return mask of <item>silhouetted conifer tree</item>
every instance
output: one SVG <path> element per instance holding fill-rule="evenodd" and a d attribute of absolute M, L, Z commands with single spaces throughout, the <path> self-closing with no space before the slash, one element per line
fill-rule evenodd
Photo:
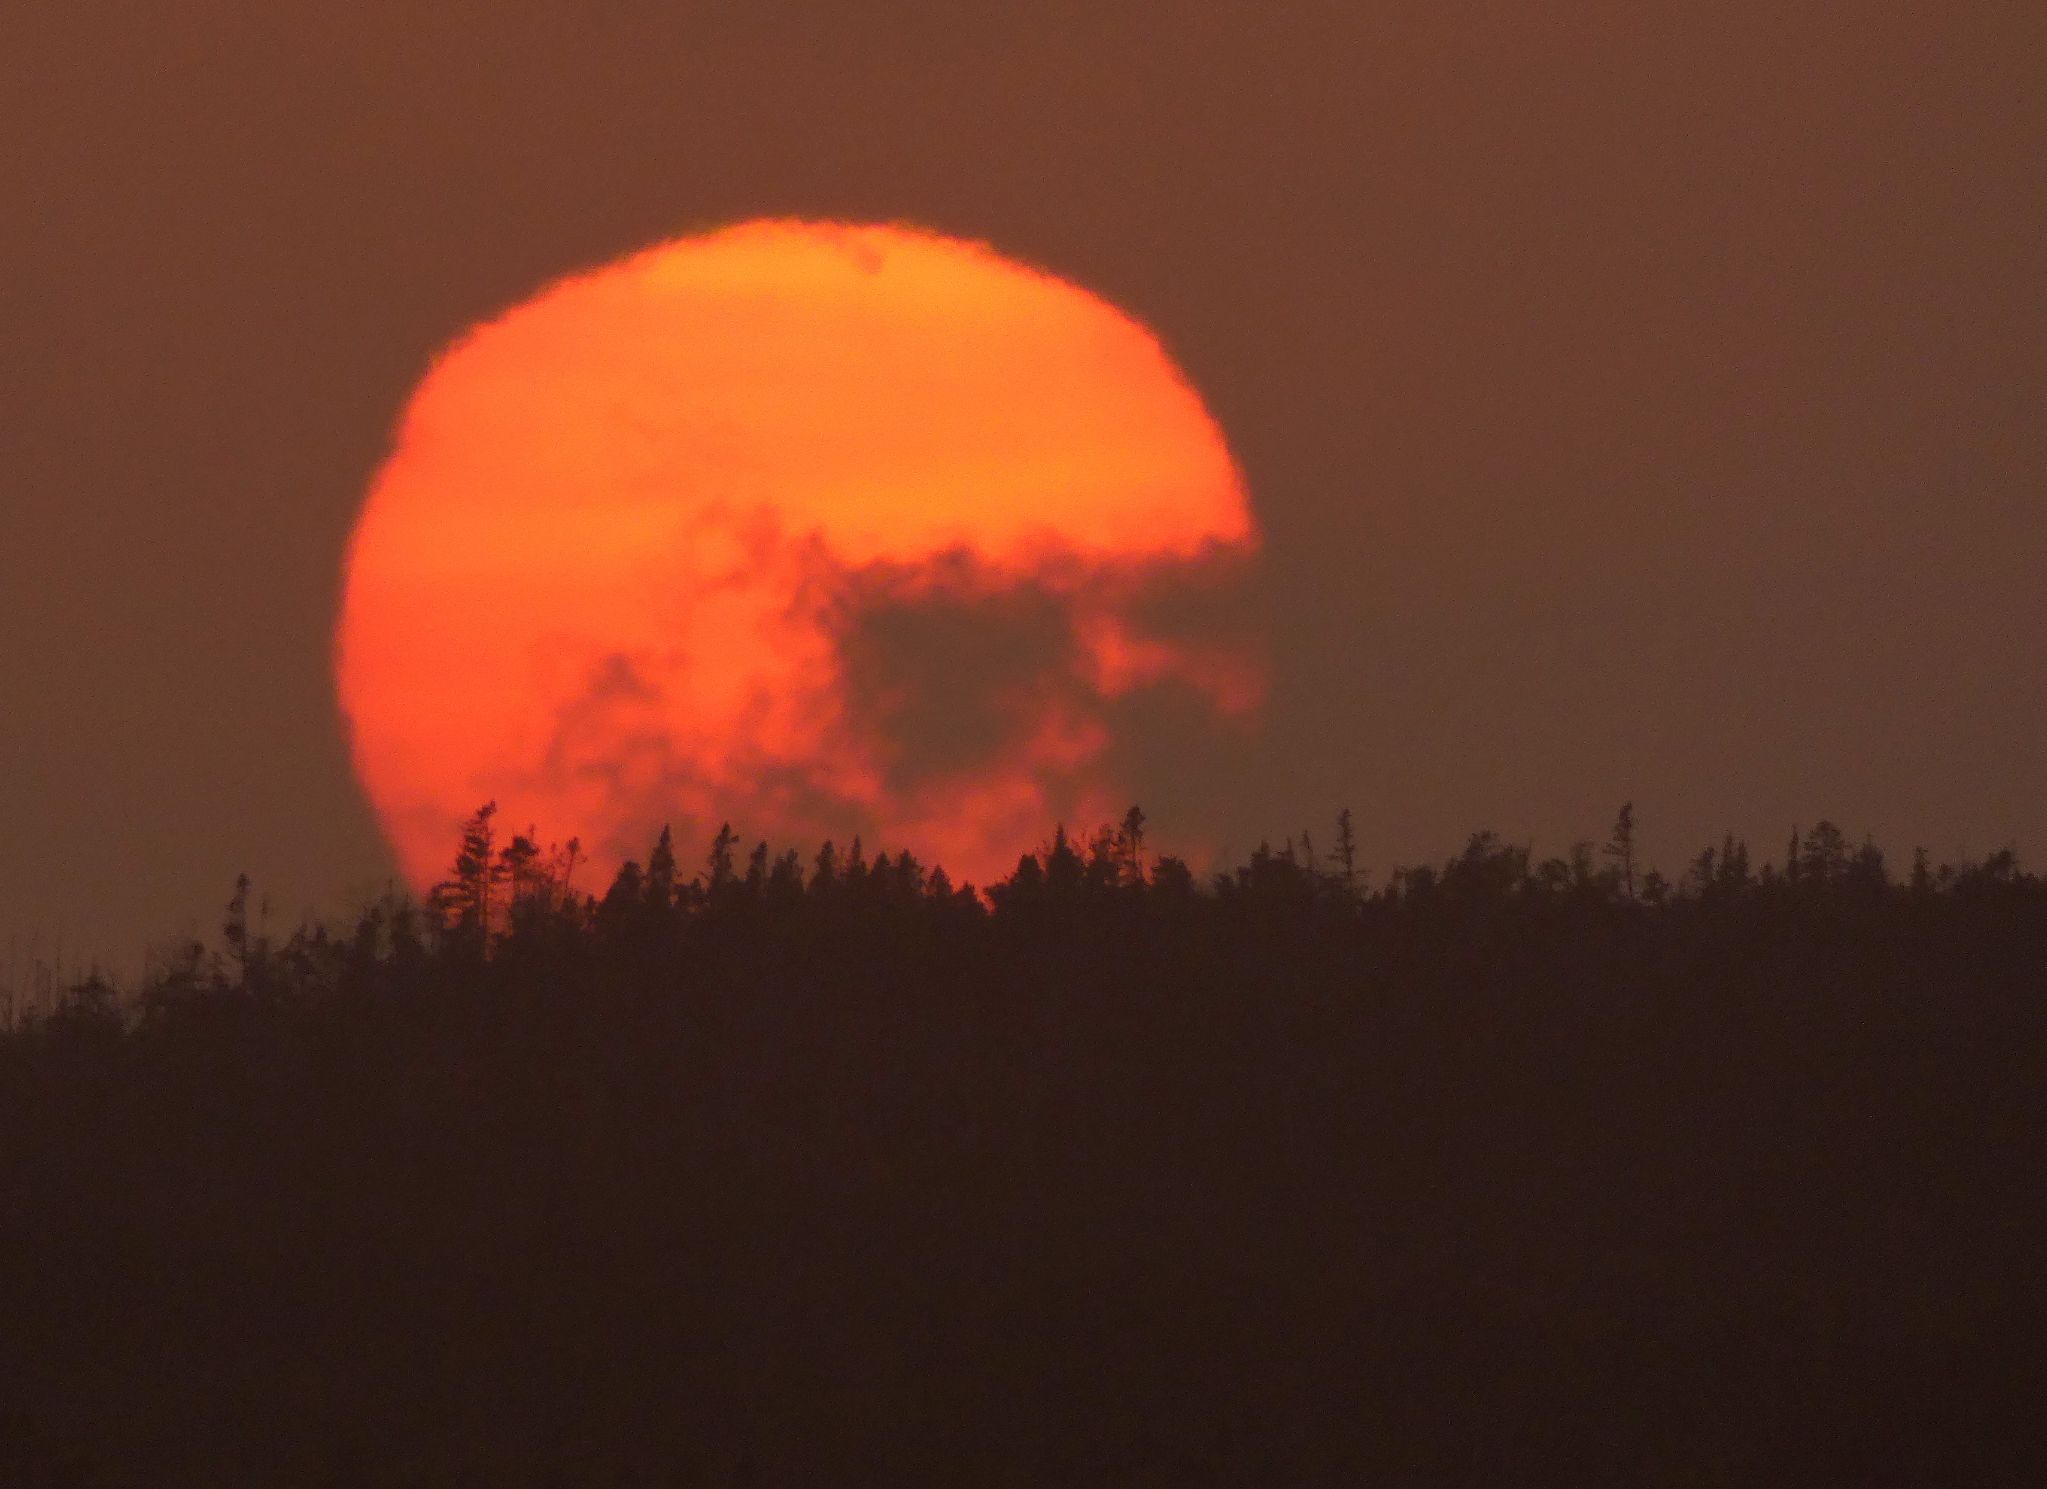
<path fill-rule="evenodd" d="M 1089 838 L 1085 862 L 1084 881 L 1088 889 L 1100 892 L 1114 889 L 1125 877 L 1126 854 L 1118 828 L 1106 823 L 1098 827 Z"/>
<path fill-rule="evenodd" d="M 1144 846 L 1147 817 L 1139 805 L 1133 804 L 1126 813 L 1120 826 L 1118 843 L 1123 857 L 1127 882 L 1140 886 L 1145 880 Z"/>
<path fill-rule="evenodd" d="M 493 926 L 494 891 L 506 872 L 495 851 L 494 819 L 497 809 L 496 802 L 487 802 L 463 823 L 451 877 L 436 887 L 432 898 L 446 928 L 456 933 L 458 942 L 478 952 L 488 952 Z"/>
<path fill-rule="evenodd" d="M 1738 894 L 1750 886 L 1749 852 L 1746 843 L 1738 840 L 1731 833 L 1724 836 L 1720 857 L 1720 870 L 1722 887 L 1731 893 Z"/>
<path fill-rule="evenodd" d="M 1152 866 L 1149 884 L 1155 893 L 1170 900 L 1181 901 L 1191 900 L 1197 892 L 1195 877 L 1185 861 L 1175 856 L 1161 856 Z"/>
<path fill-rule="evenodd" d="M 545 872 L 536 838 L 536 830 L 530 827 L 526 833 L 516 834 L 499 853 L 501 877 L 508 886 L 514 912 L 529 901 L 542 895 Z"/>
<path fill-rule="evenodd" d="M 838 854 L 833 842 L 827 839 L 819 849 L 816 855 L 809 888 L 812 894 L 828 893 L 837 885 L 839 874 Z"/>
<path fill-rule="evenodd" d="M 1616 819 L 1605 853 L 1615 864 L 1621 885 L 1627 898 L 1632 901 L 1636 898 L 1635 826 L 1633 805 L 1631 801 L 1623 804 Z"/>
<path fill-rule="evenodd" d="M 1923 846 L 1915 848 L 1909 886 L 1915 897 L 1924 897 L 1932 892 L 1934 881 L 1928 852 Z"/>
<path fill-rule="evenodd" d="M 728 822 L 722 824 L 707 854 L 707 887 L 713 894 L 726 889 L 735 881 L 735 850 L 739 840 Z"/>
<path fill-rule="evenodd" d="M 650 852 L 642 877 L 641 898 L 648 910 L 658 917 L 666 915 L 676 905 L 678 868 L 671 828 L 664 824 Z"/>
<path fill-rule="evenodd" d="M 1347 807 L 1339 811 L 1336 820 L 1336 844 L 1330 857 L 1341 873 L 1341 882 L 1346 893 L 1355 893 L 1357 888 L 1356 847 L 1351 810 Z"/>
<path fill-rule="evenodd" d="M 800 854 L 791 848 L 775 859 L 767 878 L 766 898 L 777 910 L 786 911 L 800 906 L 804 892 L 804 876 Z"/>
<path fill-rule="evenodd" d="M 237 986 L 244 989 L 249 986 L 250 934 L 248 919 L 248 904 L 251 882 L 247 873 L 237 875 L 234 893 L 228 904 L 222 930 L 222 937 L 235 964 Z"/>
<path fill-rule="evenodd" d="M 644 923 L 647 900 L 647 885 L 642 869 L 636 861 L 629 860 L 621 866 L 598 906 L 596 917 L 599 928 L 613 935 L 624 934 Z"/>
<path fill-rule="evenodd" d="M 581 838 L 572 836 L 566 843 L 551 846 L 542 872 L 544 892 L 550 907 L 565 908 L 575 903 L 573 885 L 575 870 L 583 860 Z"/>

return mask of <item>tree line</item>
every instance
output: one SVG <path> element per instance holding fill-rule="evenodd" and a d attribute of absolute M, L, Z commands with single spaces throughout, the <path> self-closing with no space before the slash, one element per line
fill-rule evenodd
<path fill-rule="evenodd" d="M 377 966 L 409 967 L 429 958 L 484 959 L 546 947 L 554 955 L 687 936 L 691 925 L 739 917 L 766 929 L 827 915 L 837 924 L 860 912 L 886 918 L 916 911 L 953 934 L 1053 915 L 1218 917 L 1236 924 L 1310 917 L 1326 930 L 1386 933 L 1454 905 L 1464 916 L 1518 921 L 1541 915 L 1629 915 L 1644 927 L 1736 911 L 1829 914 L 1846 904 L 1920 907 L 1989 901 L 2037 907 L 2047 896 L 2047 880 L 2024 870 L 2012 848 L 1937 867 L 1920 848 L 1900 874 L 1873 840 L 1853 841 L 1830 820 L 1791 830 L 1781 859 L 1756 861 L 1747 842 L 1730 834 L 1698 851 L 1675 877 L 1639 863 L 1633 803 L 1622 806 L 1605 841 L 1584 840 L 1548 858 L 1482 830 L 1444 862 L 1394 869 L 1378 884 L 1361 868 L 1353 814 L 1340 810 L 1322 852 L 1309 831 L 1258 846 L 1242 863 L 1202 876 L 1178 857 L 1147 852 L 1145 812 L 1133 805 L 1121 820 L 1073 835 L 1061 824 L 1004 879 L 977 889 L 905 850 L 867 855 L 858 836 L 843 848 L 828 840 L 810 856 L 757 841 L 748 850 L 728 822 L 709 842 L 694 873 L 684 871 L 671 830 L 662 828 L 643 860 L 627 861 L 603 889 L 584 889 L 576 880 L 587 859 L 579 839 L 544 845 L 533 830 L 502 835 L 495 803 L 484 804 L 462 824 L 448 875 L 419 901 L 394 888 L 341 927 L 311 921 L 278 940 L 251 923 L 251 880 L 237 880 L 214 947 L 187 941 L 154 958 L 135 997 L 96 972 L 44 995 L 41 1012 L 76 1019 L 120 1019 L 202 991 L 335 988 Z M 34 1022 L 35 1006 L 12 1008 L 9 1022 Z"/>
<path fill-rule="evenodd" d="M 220 936 L 166 953 L 134 989 L 84 983 L 0 1044 L 0 1483 L 118 1486 L 592 1486 L 971 1485 L 2026 1483 L 2037 1464 L 2030 1359 L 2047 1317 L 2038 1258 L 2047 1246 L 2047 885 L 2007 851 L 1948 867 L 1886 855 L 1823 821 L 1762 852 L 1724 838 L 1666 877 L 1641 860 L 1631 807 L 1602 838 L 1549 858 L 1485 832 L 1440 862 L 1368 876 L 1349 815 L 1206 875 L 1152 849 L 1143 815 L 1046 840 L 999 882 L 970 889 L 910 854 L 849 843 L 795 856 L 721 830 L 694 850 L 669 835 L 601 883 L 577 846 L 504 831 L 488 807 L 463 826 L 444 885 L 274 938 L 246 880 L 225 905 Z"/>

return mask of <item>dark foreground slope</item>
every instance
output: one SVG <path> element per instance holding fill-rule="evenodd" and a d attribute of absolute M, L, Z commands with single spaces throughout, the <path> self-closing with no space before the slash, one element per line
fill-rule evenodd
<path fill-rule="evenodd" d="M 372 914 L 355 940 L 305 939 L 224 973 L 193 959 L 162 975 L 127 1030 L 89 999 L 0 1043 L 0 1483 L 93 1485 L 1132 1485 L 2026 1483 L 2036 1456 L 2047 1145 L 2047 887 L 2000 864 L 1908 888 L 1837 863 L 1793 879 L 1720 874 L 1646 905 L 1583 864 L 1539 870 L 1482 842 L 1450 868 L 1363 898 L 1268 857 L 1217 897 L 1060 859 L 1012 884 L 994 915 L 889 867 L 807 890 L 786 875 L 614 894 L 603 908 L 533 897 L 487 959 L 481 925 L 421 943 L 402 915 Z"/>

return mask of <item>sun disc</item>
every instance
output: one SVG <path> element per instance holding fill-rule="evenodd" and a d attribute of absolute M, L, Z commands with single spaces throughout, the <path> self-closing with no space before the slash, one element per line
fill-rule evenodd
<path fill-rule="evenodd" d="M 1241 655 L 1143 634 L 1134 595 L 1257 542 L 1244 485 L 1219 428 L 1152 333 L 1099 297 L 980 245 L 910 228 L 762 221 L 667 243 L 554 284 L 456 341 L 415 390 L 350 541 L 336 643 L 337 684 L 357 770 L 409 880 L 422 887 L 442 876 L 457 821 L 488 799 L 512 822 L 584 839 L 602 873 L 640 849 L 661 823 L 699 832 L 729 818 L 750 834 L 793 844 L 863 832 L 985 882 L 1056 819 L 1090 820 L 1122 806 L 1107 766 L 1117 697 L 1173 678 L 1229 714 L 1256 703 L 1256 671 Z M 875 681 L 855 660 L 882 612 L 1018 615 L 1034 602 L 1030 664 L 989 668 L 982 694 L 961 705 L 989 725 L 970 755 L 924 748 L 959 722 L 918 713 L 907 681 Z"/>

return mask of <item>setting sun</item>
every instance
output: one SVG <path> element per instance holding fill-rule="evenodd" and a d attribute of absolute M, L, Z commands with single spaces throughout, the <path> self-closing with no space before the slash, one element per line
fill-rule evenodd
<path fill-rule="evenodd" d="M 351 541 L 337 645 L 338 680 L 357 766 L 410 880 L 424 886 L 442 873 L 456 822 L 487 798 L 548 834 L 580 833 L 601 868 L 638 851 L 661 823 L 701 832 L 728 818 L 748 834 L 794 843 L 864 832 L 978 879 L 1003 871 L 1049 819 L 1096 820 L 1120 809 L 1127 782 L 1110 779 L 1111 700 L 1134 689 L 1175 681 L 1226 714 L 1257 702 L 1258 669 L 1233 649 L 1180 642 L 1145 629 L 1137 596 L 1256 545 L 1245 489 L 1219 428 L 1151 333 L 1100 298 L 979 245 L 906 228 L 763 221 L 668 243 L 554 285 L 455 342 L 414 392 Z M 1029 601 L 1057 618 L 1032 667 L 989 673 L 985 744 L 930 760 L 912 679 L 863 665 L 878 613 L 988 614 Z"/>

